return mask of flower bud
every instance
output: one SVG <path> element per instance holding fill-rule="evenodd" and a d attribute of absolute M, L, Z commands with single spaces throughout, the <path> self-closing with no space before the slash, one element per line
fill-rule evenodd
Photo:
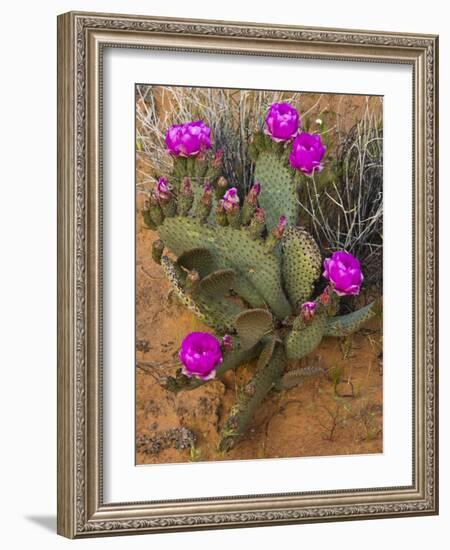
<path fill-rule="evenodd" d="M 228 224 L 227 214 L 222 204 L 221 205 L 222 201 L 220 201 L 215 210 L 216 221 L 219 226 L 227 226 Z"/>
<path fill-rule="evenodd" d="M 239 203 L 240 201 L 237 190 L 235 187 L 228 189 L 220 203 L 226 212 L 227 218 L 229 225 L 236 229 L 240 227 L 241 224 Z"/>
<path fill-rule="evenodd" d="M 269 251 L 273 251 L 276 246 L 281 239 L 285 229 L 287 221 L 285 215 L 280 216 L 278 225 L 276 226 L 268 236 L 266 240 L 266 247 Z"/>
<path fill-rule="evenodd" d="M 167 179 L 163 177 L 159 178 L 157 186 L 155 190 L 155 195 L 158 200 L 162 203 L 169 202 L 173 197 L 172 188 Z"/>
<path fill-rule="evenodd" d="M 228 214 L 239 209 L 239 205 L 240 199 L 236 188 L 232 187 L 225 193 L 223 197 L 222 202 L 223 207 Z"/>
<path fill-rule="evenodd" d="M 280 216 L 278 225 L 274 228 L 273 232 L 276 239 L 279 240 L 281 239 L 283 234 L 285 230 L 287 221 L 286 216 L 282 215 L 283 216 Z"/>
<path fill-rule="evenodd" d="M 260 224 L 264 225 L 265 223 L 265 212 L 263 208 L 256 208 L 254 216 L 254 219 Z"/>
<path fill-rule="evenodd" d="M 225 177 L 224 176 L 220 176 L 217 181 L 215 185 L 216 191 L 216 197 L 219 201 L 223 197 L 225 193 L 228 188 L 228 183 Z"/>
<path fill-rule="evenodd" d="M 327 286 L 319 297 L 319 301 L 325 306 L 328 306 L 330 303 L 330 286 Z"/>
<path fill-rule="evenodd" d="M 166 217 L 173 217 L 176 213 L 176 204 L 174 196 L 172 192 L 172 188 L 168 181 L 165 178 L 161 177 L 158 182 L 157 187 L 155 191 L 155 195 L 160 203 L 162 211 Z"/>
<path fill-rule="evenodd" d="M 222 341 L 222 347 L 226 352 L 232 351 L 233 347 L 232 337 L 229 335 L 227 334 L 223 336 Z"/>
<path fill-rule="evenodd" d="M 257 204 L 257 200 L 261 190 L 261 186 L 259 183 L 255 183 L 251 188 L 248 193 L 245 199 L 242 209 L 242 214 L 241 218 L 242 224 L 246 225 L 250 222 L 253 215 L 255 211 Z"/>
<path fill-rule="evenodd" d="M 248 229 L 252 238 L 256 239 L 261 236 L 265 229 L 265 211 L 261 208 L 256 208 Z"/>
<path fill-rule="evenodd" d="M 188 177 L 184 177 L 182 183 L 182 193 L 188 196 L 192 195 L 192 187 L 190 179 Z"/>
<path fill-rule="evenodd" d="M 225 190 L 228 188 L 228 183 L 225 177 L 223 176 L 222 176 L 218 179 L 217 183 L 217 187 L 221 188 Z"/>
<path fill-rule="evenodd" d="M 307 322 L 313 319 L 314 316 L 316 311 L 317 304 L 313 301 L 309 301 L 302 304 L 300 309 L 301 311 L 301 315 L 304 321 Z"/>
<path fill-rule="evenodd" d="M 211 206 L 212 204 L 212 188 L 209 182 L 207 181 L 206 180 L 203 189 L 203 194 L 201 199 L 203 203 L 203 204 Z"/>
<path fill-rule="evenodd" d="M 258 197 L 261 191 L 261 184 L 257 181 L 251 188 L 247 195 L 246 200 L 247 200 L 249 204 L 256 206 Z"/>

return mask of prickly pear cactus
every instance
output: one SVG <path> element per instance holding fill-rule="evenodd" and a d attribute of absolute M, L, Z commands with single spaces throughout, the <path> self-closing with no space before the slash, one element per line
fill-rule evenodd
<path fill-rule="evenodd" d="M 362 277 L 357 260 L 344 251 L 337 252 L 323 264 L 318 245 L 309 233 L 298 225 L 297 188 L 302 179 L 293 167 L 314 165 L 310 147 L 307 159 L 287 155 L 291 140 L 277 140 L 275 135 L 257 134 L 251 147 L 255 165 L 255 184 L 245 197 L 230 185 L 221 174 L 221 152 L 207 154 L 208 146 L 177 156 L 175 146 L 167 141 L 174 155 L 174 172 L 161 178 L 156 189 L 150 193 L 143 210 L 144 224 L 159 235 L 153 246 L 152 254 L 155 261 L 160 263 L 177 299 L 197 317 L 210 326 L 222 340 L 220 363 L 206 377 L 179 369 L 175 377 L 166 377 L 165 389 L 175 392 L 194 389 L 208 380 L 253 359 L 256 363 L 254 377 L 243 389 L 223 428 L 219 449 L 227 452 L 243 436 L 255 410 L 272 389 L 284 390 L 300 383 L 303 377 L 321 372 L 321 368 L 291 369 L 290 365 L 294 364 L 317 348 L 324 337 L 342 337 L 357 331 L 377 313 L 378 304 L 373 303 L 348 315 L 337 316 L 339 296 L 359 293 Z M 314 298 L 314 287 L 324 267 L 328 285 L 323 292 Z"/>

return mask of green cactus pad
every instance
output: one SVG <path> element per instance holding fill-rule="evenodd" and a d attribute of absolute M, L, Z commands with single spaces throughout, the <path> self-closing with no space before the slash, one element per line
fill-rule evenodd
<path fill-rule="evenodd" d="M 273 336 L 267 338 L 265 342 L 257 363 L 257 368 L 260 369 L 264 367 L 270 360 L 273 354 L 275 348 L 276 340 L 275 335 L 271 335 Z"/>
<path fill-rule="evenodd" d="M 310 298 L 315 280 L 320 276 L 321 268 L 321 255 L 318 245 L 310 234 L 300 227 L 290 227 L 285 232 L 282 239 L 282 271 L 285 288 L 290 301 L 295 310 L 299 304 L 306 301 Z"/>
<path fill-rule="evenodd" d="M 159 226 L 164 220 L 164 215 L 162 210 L 159 204 L 157 202 L 156 204 L 152 204 L 150 207 L 150 214 L 152 223 L 156 226 Z"/>
<path fill-rule="evenodd" d="M 180 217 L 166 218 L 164 223 L 158 228 L 161 238 L 169 249 L 177 255 L 182 255 L 185 251 L 195 248 L 206 248 L 211 252 L 214 266 L 214 270 L 231 268 L 235 270 L 236 274 L 235 292 L 245 300 L 255 307 L 267 304 L 271 310 L 280 320 L 290 315 L 291 309 L 281 285 L 281 271 L 276 257 L 266 251 L 263 243 L 253 240 L 245 229 L 238 230 L 228 227 L 203 225 L 194 218 Z"/>
<path fill-rule="evenodd" d="M 195 300 L 206 319 L 206 323 L 213 328 L 221 335 L 232 332 L 234 328 L 233 321 L 234 317 L 243 309 L 240 305 L 232 301 L 225 298 L 221 299 L 217 298 L 213 298 L 200 292 L 195 295 Z"/>
<path fill-rule="evenodd" d="M 191 208 L 191 212 L 195 213 L 198 212 L 199 206 L 200 202 L 201 204 L 201 199 L 203 195 L 203 186 L 194 179 L 191 178 L 193 197 L 193 204 Z"/>
<path fill-rule="evenodd" d="M 200 159 L 197 157 L 195 165 L 195 175 L 197 180 L 200 181 L 205 178 L 205 176 L 208 170 L 208 163 L 206 158 L 202 159 Z"/>
<path fill-rule="evenodd" d="M 253 309 L 251 310 L 245 310 L 236 317 L 235 323 L 235 327 L 244 348 L 248 348 L 252 347 L 263 337 L 272 330 L 272 316 L 266 309 Z"/>
<path fill-rule="evenodd" d="M 328 319 L 325 331 L 325 335 L 328 336 L 341 337 L 349 335 L 361 329 L 364 324 L 376 315 L 377 302 L 375 301 L 370 304 L 349 314 L 335 317 Z"/>
<path fill-rule="evenodd" d="M 320 343 L 325 333 L 327 325 L 327 318 L 323 315 L 316 315 L 313 320 L 300 328 L 291 330 L 285 341 L 285 349 L 288 359 L 300 359 L 313 351 Z"/>
<path fill-rule="evenodd" d="M 146 226 L 150 229 L 155 230 L 157 229 L 157 225 L 156 224 L 153 220 L 151 216 L 150 210 L 144 210 L 142 213 L 144 222 Z"/>
<path fill-rule="evenodd" d="M 287 227 L 296 225 L 299 211 L 297 192 L 297 185 L 292 174 L 285 161 L 272 153 L 266 152 L 262 152 L 259 156 L 255 166 L 254 180 L 261 183 L 261 192 L 258 198 L 259 205 L 264 209 L 266 216 L 266 224 L 269 234 L 277 225 L 281 215 L 286 216 L 287 223 Z"/>
<path fill-rule="evenodd" d="M 177 258 L 177 264 L 190 271 L 194 269 L 198 272 L 201 278 L 204 278 L 212 272 L 214 268 L 214 262 L 211 253 L 206 248 L 194 248 L 196 249 L 187 250 Z"/>
<path fill-rule="evenodd" d="M 198 219 L 202 217 L 204 210 L 204 206 L 201 201 L 204 191 L 203 185 L 198 182 L 192 182 L 193 200 L 192 205 L 189 211 Z M 207 207 L 208 213 L 205 220 L 211 225 L 215 225 L 216 222 L 215 217 L 215 211 L 219 201 L 215 195 L 215 193 L 213 193 L 211 205 L 208 209 Z"/>
<path fill-rule="evenodd" d="M 161 264 L 178 300 L 200 320 L 215 329 L 218 333 L 223 334 L 234 331 L 234 321 L 237 315 L 242 311 L 242 307 L 236 303 L 229 300 L 214 298 L 207 294 L 198 290 L 193 297 L 185 290 L 186 274 L 179 267 L 166 256 L 162 256 Z"/>
<path fill-rule="evenodd" d="M 228 269 L 214 271 L 200 281 L 200 290 L 206 294 L 213 298 L 220 298 L 228 295 L 231 289 L 233 288 L 235 280 L 235 274 L 234 270 Z"/>
<path fill-rule="evenodd" d="M 252 284 L 251 282 L 244 278 L 235 281 L 234 289 L 235 293 L 247 302 L 252 307 L 262 307 L 266 305 L 265 300 Z"/>

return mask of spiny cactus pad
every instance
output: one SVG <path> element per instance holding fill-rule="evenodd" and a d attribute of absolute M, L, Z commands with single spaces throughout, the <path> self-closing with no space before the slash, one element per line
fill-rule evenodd
<path fill-rule="evenodd" d="M 297 329 L 293 328 L 286 338 L 285 343 L 285 348 L 288 359 L 300 359 L 313 351 L 320 343 L 325 333 L 327 325 L 327 317 L 323 314 L 315 316 L 313 320 Z"/>
<path fill-rule="evenodd" d="M 318 245 L 309 233 L 299 227 L 289 227 L 285 232 L 282 239 L 282 271 L 285 288 L 292 306 L 296 309 L 298 305 L 309 299 L 312 293 L 314 283 L 320 275 L 321 267 L 321 255 Z"/>
<path fill-rule="evenodd" d="M 230 290 L 234 287 L 235 279 L 235 272 L 231 269 L 221 269 L 223 270 L 218 270 L 211 273 L 205 277 L 200 281 L 200 290 L 213 299 L 216 297 L 219 298 L 229 295 Z"/>
<path fill-rule="evenodd" d="M 190 271 L 195 269 L 202 278 L 210 274 L 214 269 L 214 264 L 212 256 L 208 249 L 196 248 L 194 249 L 187 250 L 177 258 L 177 264 Z"/>
<path fill-rule="evenodd" d="M 346 315 L 333 317 L 328 319 L 325 331 L 326 336 L 342 337 L 353 333 L 363 327 L 363 325 L 376 315 L 377 302 L 375 301 L 360 309 Z"/>
<path fill-rule="evenodd" d="M 253 309 L 244 311 L 237 316 L 235 322 L 235 326 L 243 346 L 249 348 L 253 346 L 273 329 L 272 318 L 271 314 L 267 310 L 261 309 Z"/>
<path fill-rule="evenodd" d="M 269 232 L 277 226 L 280 216 L 286 216 L 287 226 L 291 226 L 296 225 L 298 216 L 298 209 L 297 184 L 290 169 L 287 166 L 285 160 L 270 152 L 262 152 L 259 155 L 255 165 L 255 181 L 261 182 L 261 192 L 258 200 L 260 205 L 264 210 L 266 214 L 266 225 Z"/>

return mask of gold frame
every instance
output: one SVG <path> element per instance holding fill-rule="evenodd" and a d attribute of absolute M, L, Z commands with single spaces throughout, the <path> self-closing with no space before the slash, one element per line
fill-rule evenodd
<path fill-rule="evenodd" d="M 237 527 L 434 514 L 438 513 L 437 312 L 437 190 L 438 36 L 244 23 L 72 12 L 58 16 L 58 408 L 58 533 L 70 538 L 137 533 Z M 414 311 L 413 342 L 413 482 L 412 486 L 366 489 L 157 502 L 104 504 L 102 497 L 102 316 L 101 119 L 102 51 L 104 47 L 125 47 L 311 58 L 410 64 L 413 68 L 413 125 L 414 129 L 413 182 Z"/>

